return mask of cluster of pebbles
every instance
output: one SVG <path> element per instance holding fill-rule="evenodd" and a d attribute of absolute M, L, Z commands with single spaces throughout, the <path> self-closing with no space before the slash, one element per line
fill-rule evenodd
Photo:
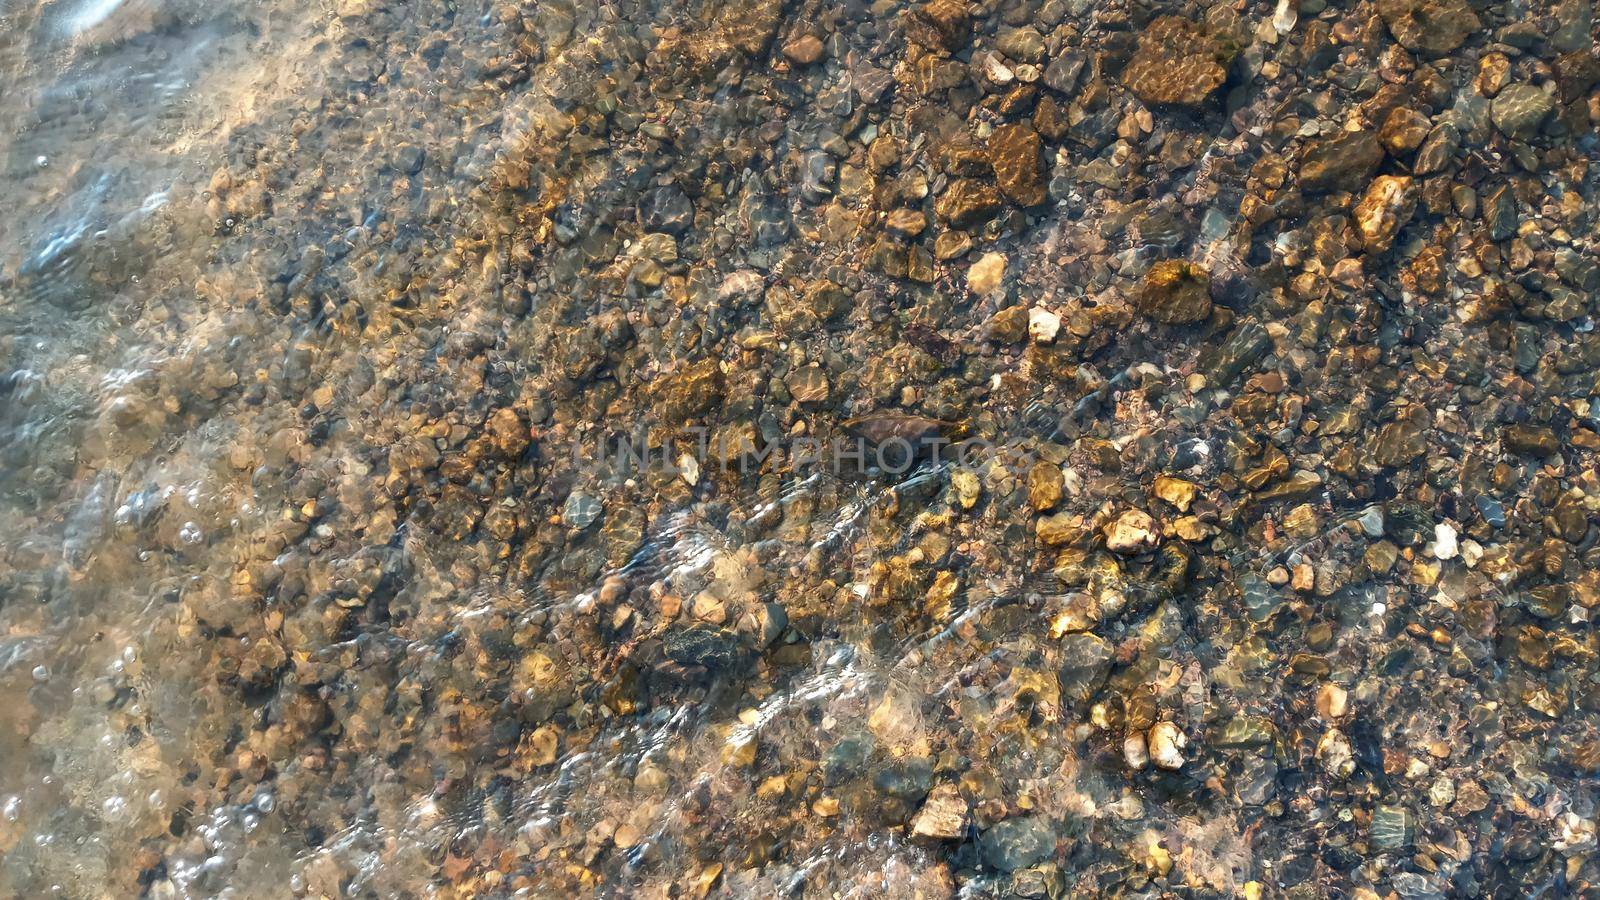
<path fill-rule="evenodd" d="M 344 0 L 309 16 L 296 78 L 273 86 L 147 221 L 74 269 L 77 325 L 117 338 L 50 357 L 29 304 L 58 304 L 26 265 L 3 270 L 0 440 L 0 688 L 6 689 L 0 878 L 20 896 L 278 897 L 615 896 L 1384 898 L 1586 896 L 1599 892 L 1600 534 L 1600 65 L 1591 0 L 1246 0 L 1219 4 L 1069 0 L 711 0 L 418 4 Z M 1006 448 L 963 465 L 926 448 L 964 439 Z M 796 449 L 842 439 L 868 451 L 845 459 Z M 914 467 L 872 465 L 888 445 L 912 448 Z"/>

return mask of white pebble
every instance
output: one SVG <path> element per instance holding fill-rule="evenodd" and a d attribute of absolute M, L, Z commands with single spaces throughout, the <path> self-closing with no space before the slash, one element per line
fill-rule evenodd
<path fill-rule="evenodd" d="M 1435 526 L 1435 540 L 1432 547 L 1435 558 L 1442 560 L 1454 559 L 1460 552 L 1455 529 L 1447 523 L 1440 523 Z"/>
<path fill-rule="evenodd" d="M 1150 758 L 1156 766 L 1164 769 L 1175 770 L 1181 768 L 1185 761 L 1181 751 L 1187 744 L 1186 736 L 1173 722 L 1162 721 L 1157 723 L 1151 727 L 1147 741 Z"/>
<path fill-rule="evenodd" d="M 1054 341 L 1059 331 L 1061 322 L 1059 316 L 1043 308 L 1035 307 L 1029 310 L 1029 334 L 1037 343 L 1050 343 Z"/>
<path fill-rule="evenodd" d="M 1123 751 L 1124 759 L 1129 768 L 1136 771 L 1144 769 L 1148 765 L 1150 758 L 1145 736 L 1136 732 L 1125 737 L 1123 744 Z"/>

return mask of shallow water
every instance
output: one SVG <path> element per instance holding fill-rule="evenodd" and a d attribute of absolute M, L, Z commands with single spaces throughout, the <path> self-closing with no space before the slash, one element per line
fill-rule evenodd
<path fill-rule="evenodd" d="M 1515 3 L 1467 10 L 1481 26 L 1436 52 L 1395 6 L 1258 3 L 1149 9 L 1078 3 L 929 4 L 200 2 L 18 2 L 0 7 L 0 160 L 0 724 L 0 894 L 19 897 L 846 896 L 1575 896 L 1595 889 L 1597 523 L 1595 87 L 1587 3 L 1542 5 L 1531 36 Z M 872 467 L 795 452 L 801 440 L 866 436 L 877 447 L 970 437 L 1017 454 Z M 1166 67 L 1140 61 L 1150 34 L 1205 44 Z M 658 455 L 642 470 L 607 449 L 639 428 Z M 1385 143 L 1329 155 L 1319 148 L 1381 126 Z M 1414 142 L 1386 125 L 1393 108 L 1421 117 Z M 1149 70 L 1182 70 L 1184 84 L 1135 84 Z"/>

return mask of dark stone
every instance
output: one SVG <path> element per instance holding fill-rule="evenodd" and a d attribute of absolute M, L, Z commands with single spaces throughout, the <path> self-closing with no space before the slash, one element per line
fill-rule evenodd
<path fill-rule="evenodd" d="M 911 802 L 919 801 L 926 796 L 931 788 L 933 779 L 932 764 L 927 758 L 913 757 L 904 761 L 890 765 L 881 770 L 874 779 L 874 785 L 883 792 L 897 798 Z"/>
<path fill-rule="evenodd" d="M 1428 510 L 1415 502 L 1403 501 L 1390 504 L 1384 511 L 1384 534 L 1401 547 L 1415 546 L 1433 538 L 1434 532 L 1435 520 Z"/>
<path fill-rule="evenodd" d="M 1491 119 L 1498 130 L 1509 137 L 1526 140 L 1534 136 L 1543 122 L 1554 109 L 1555 103 L 1550 93 L 1531 84 L 1517 83 L 1504 88 L 1493 100 L 1490 107 Z"/>
<path fill-rule="evenodd" d="M 1405 48 L 1432 57 L 1441 56 L 1459 47 L 1471 36 L 1481 29 L 1481 21 L 1464 0 L 1379 0 L 1378 12 L 1397 41 Z"/>
<path fill-rule="evenodd" d="M 1490 192 L 1484 199 L 1482 209 L 1483 220 L 1488 229 L 1491 241 L 1507 241 L 1516 234 L 1518 225 L 1515 197 L 1509 184 L 1501 184 Z"/>
<path fill-rule="evenodd" d="M 693 223 L 693 206 L 686 194 L 674 184 L 656 187 L 641 198 L 638 209 L 640 223 L 645 231 L 666 233 L 676 236 L 683 234 Z"/>
<path fill-rule="evenodd" d="M 1182 260 L 1163 260 L 1152 266 L 1134 297 L 1134 306 L 1139 312 L 1160 323 L 1174 325 L 1191 324 L 1202 321 L 1211 313 L 1210 277 L 1204 269 Z"/>
<path fill-rule="evenodd" d="M 712 672 L 725 672 L 738 667 L 743 661 L 745 654 L 737 636 L 732 632 L 706 625 L 695 625 L 683 630 L 668 632 L 663 639 L 663 648 L 667 657 L 678 664 L 688 666 L 701 666 Z"/>
<path fill-rule="evenodd" d="M 1443 171 L 1455 157 L 1459 149 L 1459 134 L 1456 128 L 1449 124 L 1442 124 L 1434 128 L 1424 140 L 1413 163 L 1413 172 L 1418 175 L 1428 175 Z"/>
<path fill-rule="evenodd" d="M 1217 37 L 1200 25 L 1179 16 L 1160 16 L 1139 34 L 1137 48 L 1122 73 L 1121 79 L 1131 92 L 1147 103 L 1198 106 L 1207 101 L 1226 78 L 1225 65 L 1233 56 Z"/>
<path fill-rule="evenodd" d="M 1421 457 L 1426 451 L 1427 412 L 1417 409 L 1416 413 L 1402 416 L 1384 426 L 1380 429 L 1372 447 L 1373 461 L 1382 466 L 1393 467 L 1407 464 Z"/>
<path fill-rule="evenodd" d="M 1042 138 L 1053 142 L 1059 142 L 1066 137 L 1070 125 L 1065 110 L 1053 96 L 1046 95 L 1037 102 L 1033 115 L 1033 126 Z"/>
<path fill-rule="evenodd" d="M 983 833 L 979 841 L 984 862 L 1004 871 L 1015 871 L 1033 866 L 1050 858 L 1055 853 L 1056 837 L 1050 821 L 1039 814 L 1004 820 L 996 824 Z"/>
<path fill-rule="evenodd" d="M 1484 520 L 1490 527 L 1498 529 L 1505 527 L 1507 522 L 1504 510 L 1504 505 L 1498 500 L 1487 495 L 1480 494 L 1475 499 L 1474 504 Z"/>
<path fill-rule="evenodd" d="M 1384 151 L 1376 136 L 1370 131 L 1344 132 L 1332 137 L 1318 139 L 1308 143 L 1300 156 L 1300 181 L 1302 190 L 1308 193 L 1323 193 L 1335 191 L 1355 191 L 1363 187 L 1384 157 Z"/>
<path fill-rule="evenodd" d="M 991 133 L 988 143 L 989 160 L 1001 192 L 1019 206 L 1028 207 L 1040 205 L 1047 197 L 1040 164 L 1041 142 L 1038 134 L 1027 123 L 1009 123 L 998 127 Z"/>
<path fill-rule="evenodd" d="M 1064 697 L 1075 703 L 1084 703 L 1090 700 L 1105 683 L 1112 661 L 1112 649 L 1106 641 L 1095 635 L 1086 633 L 1077 633 L 1064 636 L 1061 642 L 1061 656 L 1063 662 L 1059 675 L 1061 689 Z"/>
<path fill-rule="evenodd" d="M 915 8 L 910 17 L 907 28 L 907 35 L 919 43 L 932 48 L 953 51 L 962 48 L 970 38 L 970 14 L 965 3 L 960 0 L 932 0 Z"/>
<path fill-rule="evenodd" d="M 1210 388 L 1228 388 L 1244 371 L 1252 366 L 1264 356 L 1272 346 L 1270 337 L 1264 328 L 1252 322 L 1236 327 L 1222 344 L 1202 355 L 1202 363 Z"/>
<path fill-rule="evenodd" d="M 1551 456 L 1560 451 L 1560 442 L 1552 429 L 1547 427 L 1528 425 L 1511 425 L 1504 430 L 1504 442 L 1508 449 L 1519 454 L 1530 454 L 1542 457 Z"/>
<path fill-rule="evenodd" d="M 844 737 L 827 750 L 822 759 L 822 767 L 824 779 L 828 784 L 836 784 L 853 778 L 864 770 L 873 750 L 873 742 L 870 736 L 863 734 L 852 734 Z"/>
<path fill-rule="evenodd" d="M 1082 54 L 1074 52 L 1062 52 L 1045 69 L 1042 79 L 1047 87 L 1064 94 L 1071 94 L 1074 90 L 1085 65 L 1086 60 Z"/>
<path fill-rule="evenodd" d="M 1555 60 L 1554 73 L 1559 95 L 1564 102 L 1572 102 L 1585 96 L 1600 80 L 1600 57 L 1592 50 L 1584 49 L 1564 54 Z"/>
<path fill-rule="evenodd" d="M 968 229 L 988 221 L 999 212 L 1003 205 L 999 192 L 992 184 L 974 179 L 956 179 L 951 181 L 944 192 L 935 203 L 935 214 L 952 228 Z"/>

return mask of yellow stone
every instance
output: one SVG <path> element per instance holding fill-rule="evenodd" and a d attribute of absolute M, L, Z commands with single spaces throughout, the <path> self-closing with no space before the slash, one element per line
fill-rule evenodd
<path fill-rule="evenodd" d="M 1183 516 L 1172 523 L 1173 534 L 1182 540 L 1190 542 L 1197 542 L 1209 539 L 1217 533 L 1217 529 L 1194 516 Z"/>
<path fill-rule="evenodd" d="M 722 759 L 725 764 L 741 767 L 746 767 L 753 765 L 756 756 L 757 742 L 754 731 L 746 729 L 739 729 L 732 733 L 722 749 Z"/>
<path fill-rule="evenodd" d="M 969 289 L 975 294 L 981 296 L 988 294 L 999 286 L 1004 276 L 1007 266 L 1007 261 L 1004 255 L 997 252 L 990 252 L 983 256 L 968 269 L 967 282 Z"/>
<path fill-rule="evenodd" d="M 1188 512 L 1199 490 L 1197 485 L 1185 480 L 1165 475 L 1156 477 L 1154 484 L 1154 493 L 1160 499 L 1170 504 L 1182 512 Z"/>
<path fill-rule="evenodd" d="M 963 509 L 971 509 L 980 497 L 982 492 L 981 483 L 977 475 L 973 470 L 965 468 L 957 468 L 951 475 L 951 485 L 954 491 L 957 501 Z"/>
<path fill-rule="evenodd" d="M 1292 536 L 1299 538 L 1308 538 L 1314 536 L 1320 528 L 1320 522 L 1316 509 L 1309 504 L 1300 504 L 1294 508 L 1286 515 L 1283 523 L 1286 531 Z"/>
<path fill-rule="evenodd" d="M 1070 543 L 1083 535 L 1084 531 L 1079 517 L 1066 513 L 1059 513 L 1041 517 L 1036 524 L 1036 533 L 1041 543 L 1050 546 L 1055 546 Z"/>
<path fill-rule="evenodd" d="M 1413 582 L 1420 586 L 1431 587 L 1437 583 L 1441 570 L 1439 562 L 1424 560 L 1418 560 L 1413 563 L 1411 575 Z"/>

